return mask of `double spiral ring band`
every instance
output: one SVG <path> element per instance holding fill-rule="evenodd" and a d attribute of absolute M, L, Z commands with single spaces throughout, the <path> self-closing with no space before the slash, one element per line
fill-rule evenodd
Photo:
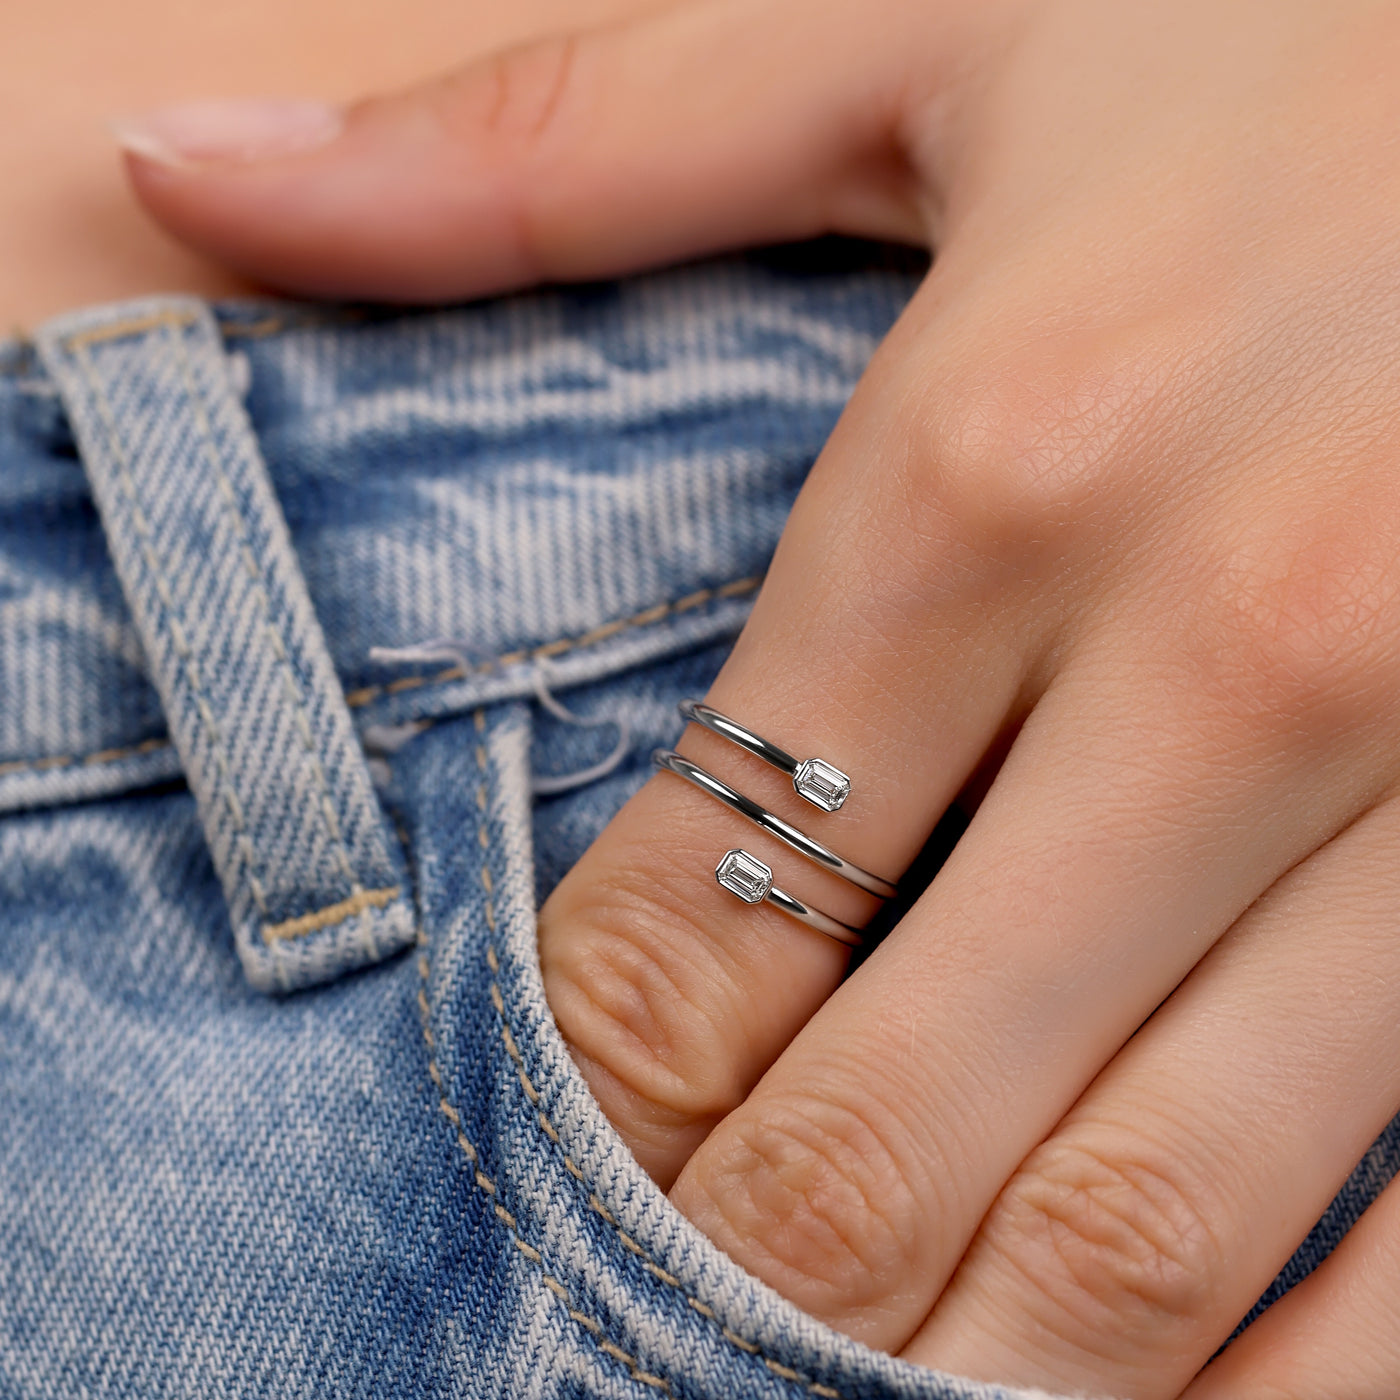
<path fill-rule="evenodd" d="M 807 801 L 827 812 L 836 811 L 843 805 L 850 792 L 850 781 L 845 773 L 818 757 L 800 761 L 784 750 L 709 706 L 693 700 L 684 700 L 678 706 L 683 717 L 706 728 L 744 748 L 791 778 L 795 791 Z"/>
<path fill-rule="evenodd" d="M 652 756 L 653 765 L 685 779 L 817 864 L 881 899 L 890 899 L 898 892 L 895 886 L 846 859 L 673 750 L 656 750 Z"/>
<path fill-rule="evenodd" d="M 882 900 L 896 896 L 897 886 L 851 862 L 674 750 L 656 750 L 651 757 L 655 767 L 677 775 L 780 840 L 816 864 Z M 796 793 L 827 813 L 839 810 L 850 793 L 851 782 L 845 773 L 820 758 L 799 759 L 708 705 L 688 699 L 678 706 L 683 717 L 738 745 L 791 777 Z M 861 932 L 825 914 L 773 885 L 773 871 L 754 855 L 740 848 L 724 854 L 714 873 L 719 884 L 748 904 L 768 903 L 823 935 L 847 946 L 859 946 Z"/>

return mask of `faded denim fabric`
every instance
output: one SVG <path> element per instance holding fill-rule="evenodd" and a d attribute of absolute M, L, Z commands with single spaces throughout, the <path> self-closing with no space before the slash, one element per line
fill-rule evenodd
<path fill-rule="evenodd" d="M 738 1269 L 675 1213 L 622 1147 L 573 1068 L 544 1002 L 533 934 L 536 904 L 646 776 L 649 750 L 677 736 L 676 700 L 705 690 L 743 621 L 796 491 L 866 360 L 914 287 L 913 274 L 845 251 L 729 262 L 608 286 L 425 314 L 348 316 L 292 306 L 159 299 L 65 317 L 0 355 L 0 1397 L 611 1397 L 1007 1400 L 1011 1392 L 908 1367 L 820 1326 Z M 1268 1297 L 1316 1265 L 1400 1165 L 1400 1135 L 1392 1124 Z M 372 660 L 370 651 L 455 638 L 460 659 Z M 536 702 L 541 686 L 592 728 Z"/>

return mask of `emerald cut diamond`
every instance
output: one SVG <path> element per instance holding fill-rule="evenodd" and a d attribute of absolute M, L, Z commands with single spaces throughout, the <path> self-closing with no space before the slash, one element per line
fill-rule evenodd
<path fill-rule="evenodd" d="M 763 903 L 772 887 L 773 873 L 770 868 L 744 850 L 736 849 L 726 853 L 716 868 L 716 878 L 719 884 L 746 902 L 752 904 Z"/>
<path fill-rule="evenodd" d="M 850 791 L 850 779 L 840 770 L 818 758 L 809 758 L 800 764 L 793 776 L 794 787 L 798 794 L 811 803 L 825 811 L 832 812 L 838 810 L 846 800 Z"/>

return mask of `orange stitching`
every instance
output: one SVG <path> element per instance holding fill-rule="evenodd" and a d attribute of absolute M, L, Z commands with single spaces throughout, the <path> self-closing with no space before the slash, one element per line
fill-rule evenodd
<path fill-rule="evenodd" d="M 219 318 L 219 307 L 216 302 L 212 307 L 221 335 L 226 339 L 233 338 L 254 339 L 265 338 L 283 331 L 290 332 L 373 328 L 373 319 L 369 314 L 350 308 L 292 308 L 286 312 L 269 314 L 261 319 L 248 321 L 224 320 Z"/>
<path fill-rule="evenodd" d="M 361 889 L 350 897 L 310 913 L 285 920 L 276 924 L 263 926 L 262 933 L 265 942 L 293 939 L 346 920 L 371 908 L 383 907 L 398 897 L 401 892 L 399 885 L 368 891 Z"/>
<path fill-rule="evenodd" d="M 192 314 L 166 311 L 145 316 L 127 319 L 75 333 L 67 338 L 66 343 L 71 349 L 84 349 L 92 345 L 166 327 L 177 328 L 193 324 L 195 319 Z"/>
<path fill-rule="evenodd" d="M 352 707 L 361 707 L 386 694 L 397 694 L 406 690 L 464 679 L 470 675 L 485 674 L 533 659 L 552 659 L 565 653 L 598 644 L 625 630 L 650 626 L 678 613 L 691 610 L 713 600 L 733 598 L 756 590 L 763 579 L 759 576 L 749 576 L 718 587 L 699 590 L 676 601 L 658 604 L 628 617 L 603 624 L 577 637 L 555 640 L 530 649 L 521 649 L 486 660 L 473 667 L 454 666 L 428 676 L 407 676 L 385 684 L 365 687 L 347 693 L 345 702 Z"/>
<path fill-rule="evenodd" d="M 270 316 L 258 321 L 226 323 L 219 328 L 225 337 L 262 338 L 274 334 L 287 327 L 288 323 L 284 317 Z M 308 322 L 307 324 L 320 324 Z"/>
<path fill-rule="evenodd" d="M 481 662 L 474 668 L 453 667 L 430 676 L 403 678 L 385 685 L 364 687 L 347 693 L 344 698 L 349 708 L 362 708 L 384 694 L 460 680 L 471 674 L 484 674 L 529 660 L 593 646 L 631 628 L 645 626 L 716 600 L 737 597 L 757 589 L 762 579 L 756 576 L 739 579 L 718 587 L 699 590 L 676 601 L 652 607 L 634 615 L 605 623 L 575 638 L 505 654 Z M 18 772 L 38 772 L 74 766 L 100 766 L 171 747 L 169 738 L 152 738 L 130 746 L 109 748 L 85 755 L 61 755 L 31 760 L 0 761 L 0 778 Z M 438 723 L 440 719 L 429 719 L 426 724 Z"/>
<path fill-rule="evenodd" d="M 99 765 L 117 761 L 122 758 L 156 751 L 161 748 L 169 747 L 170 741 L 166 739 L 152 738 L 128 748 L 115 748 L 103 750 L 85 756 L 77 761 L 85 765 Z"/>
<path fill-rule="evenodd" d="M 415 931 L 419 950 L 417 966 L 421 982 L 417 998 L 428 1059 L 429 1075 L 438 1093 L 438 1109 L 451 1126 L 456 1144 L 471 1165 L 474 1183 L 492 1202 L 492 1212 L 511 1237 L 515 1250 L 541 1270 L 543 1284 L 561 1302 L 571 1320 L 591 1334 L 601 1351 L 626 1367 L 633 1380 L 664 1395 L 675 1395 L 666 1378 L 643 1369 L 638 1359 L 604 1337 L 602 1324 L 574 1307 L 567 1286 L 547 1270 L 542 1252 L 521 1235 L 517 1218 L 496 1199 L 497 1185 L 481 1168 L 479 1150 L 461 1130 L 461 1114 L 447 1099 L 441 1071 L 436 1061 L 436 1041 L 431 1026 L 427 990 L 431 969 L 428 938 L 419 920 Z M 482 780 L 478 785 L 477 804 L 484 813 L 487 806 L 485 754 L 478 745 L 477 761 Z M 474 717 L 478 734 L 485 731 L 484 713 L 479 709 Z"/>
<path fill-rule="evenodd" d="M 712 1308 L 690 1295 L 678 1278 L 660 1266 L 623 1226 L 591 1187 L 586 1205 L 614 1231 L 625 1251 L 640 1260 L 644 1269 L 663 1284 L 676 1290 L 696 1313 L 718 1324 L 724 1340 L 743 1352 L 759 1359 L 774 1375 L 801 1385 L 820 1400 L 843 1400 L 839 1390 L 805 1378 L 799 1372 L 767 1356 L 760 1347 L 719 1322 Z M 485 957 L 492 976 L 488 996 L 499 1018 L 502 1043 L 515 1068 L 519 1082 L 547 1138 L 560 1150 L 563 1165 L 573 1178 L 588 1186 L 584 1174 L 563 1148 L 561 1137 L 541 1106 L 541 1095 L 531 1080 L 507 1017 L 504 999 L 497 980 L 501 964 L 493 945 L 488 942 Z M 494 933 L 496 919 L 493 901 L 494 889 L 489 869 L 484 861 L 480 871 L 487 924 Z M 476 746 L 476 760 L 479 773 L 486 774 L 487 755 L 480 741 Z M 477 709 L 474 722 L 479 735 L 485 731 L 484 711 Z M 485 781 L 478 786 L 477 805 L 484 812 L 486 803 Z M 600 1348 L 612 1354 L 615 1349 L 603 1341 Z"/>
<path fill-rule="evenodd" d="M 141 317 L 134 317 L 75 333 L 68 338 L 68 345 L 79 348 L 166 327 L 184 327 L 195 323 L 194 314 L 165 311 Z M 252 322 L 228 322 L 219 326 L 221 336 L 250 339 L 264 338 L 289 327 L 289 323 L 285 317 L 273 315 Z M 309 326 L 333 325 L 335 323 L 308 320 L 305 324 Z"/>
<path fill-rule="evenodd" d="M 0 776 L 27 771 L 47 771 L 58 767 L 104 765 L 171 746 L 171 741 L 166 738 L 144 740 L 139 744 L 123 748 L 109 748 L 87 755 L 75 756 L 63 755 L 34 760 L 16 760 L 0 763 Z"/>

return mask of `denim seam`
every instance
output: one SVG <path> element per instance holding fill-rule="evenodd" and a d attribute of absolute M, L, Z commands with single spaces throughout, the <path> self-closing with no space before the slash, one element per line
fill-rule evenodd
<path fill-rule="evenodd" d="M 228 322 L 220 326 L 221 333 L 228 338 L 256 339 L 268 337 L 288 328 L 295 329 L 287 319 L 279 316 L 270 316 L 258 321 L 250 322 Z M 308 318 L 304 324 L 309 327 L 327 324 Z"/>
<path fill-rule="evenodd" d="M 170 357 L 183 381 L 199 428 L 202 452 L 213 472 L 215 484 L 237 538 L 239 553 L 256 606 L 261 610 L 263 627 L 282 679 L 283 687 L 303 749 L 303 761 L 313 780 L 320 799 L 315 805 L 328 836 L 337 866 L 350 887 L 350 897 L 304 917 L 314 920 L 303 932 L 326 925 L 313 922 L 320 914 L 362 901 L 366 893 L 350 859 L 313 736 L 303 694 L 293 673 L 283 632 L 274 621 L 263 573 L 254 555 L 244 515 L 225 470 L 224 456 L 212 427 L 211 406 L 197 381 L 177 327 L 167 327 L 170 331 L 168 343 Z M 298 920 L 287 920 L 262 930 L 265 943 L 297 934 L 274 933 L 272 929 L 284 929 Z M 338 922 L 361 912 L 363 907 L 329 918 L 328 923 Z M 387 903 L 398 894 L 395 890 L 382 902 Z"/>
<path fill-rule="evenodd" d="M 75 351 L 85 350 L 93 345 L 165 328 L 177 329 L 195 324 L 196 317 L 191 313 L 179 313 L 167 310 L 137 317 L 132 317 L 107 324 L 91 327 L 67 337 L 66 344 L 68 348 Z"/>
<path fill-rule="evenodd" d="M 574 1306 L 568 1287 L 548 1270 L 542 1252 L 523 1237 L 516 1216 L 499 1200 L 497 1183 L 482 1169 L 479 1151 L 463 1131 L 460 1113 L 448 1099 L 446 1085 L 436 1057 L 436 1038 L 432 1028 L 428 990 L 431 972 L 430 943 L 421 918 L 415 920 L 416 963 L 420 981 L 416 997 L 428 1059 L 428 1073 L 438 1096 L 438 1108 L 453 1130 L 456 1144 L 471 1166 L 475 1185 L 490 1200 L 494 1216 L 509 1234 L 515 1250 L 541 1271 L 543 1284 L 558 1299 L 572 1321 L 590 1335 L 603 1353 L 626 1367 L 633 1380 L 651 1389 L 673 1397 L 676 1393 L 664 1377 L 645 1370 L 639 1360 L 607 1337 L 603 1324 Z M 481 740 L 485 727 L 484 711 L 477 709 L 474 719 L 477 732 L 476 757 L 479 779 L 475 800 L 482 815 L 479 841 L 484 853 L 490 845 L 485 819 L 489 806 L 487 754 Z M 492 881 L 487 868 L 483 865 L 486 919 L 493 936 L 496 928 Z"/>
<path fill-rule="evenodd" d="M 267 899 L 258 876 L 256 854 L 248 834 L 242 808 L 232 784 L 227 757 L 218 724 L 203 692 L 197 661 L 189 647 L 180 611 L 170 590 L 154 548 L 149 525 L 141 509 L 130 473 L 130 453 L 118 426 L 103 382 L 93 369 L 87 349 L 95 341 L 111 338 L 101 333 L 115 328 L 109 327 L 86 331 L 70 337 L 67 343 L 103 421 L 117 466 L 114 477 L 125 500 L 128 514 L 139 536 L 141 553 L 167 616 L 167 632 L 178 653 L 199 713 L 209 734 L 225 802 L 238 836 L 236 843 L 255 904 L 264 919 L 268 913 Z M 166 313 L 158 323 L 171 323 L 175 318 Z M 139 322 L 128 322 L 127 327 L 138 326 Z"/>
<path fill-rule="evenodd" d="M 531 648 L 523 648 L 488 659 L 473 666 L 457 665 L 429 676 L 407 676 L 385 684 L 359 688 L 346 694 L 346 703 L 352 707 L 363 707 L 378 698 L 425 686 L 449 683 L 533 660 L 548 660 L 575 650 L 599 644 L 627 630 L 653 625 L 677 614 L 692 610 L 715 600 L 733 598 L 755 591 L 762 581 L 761 576 L 748 576 L 716 587 L 697 590 L 677 600 L 656 604 L 638 613 L 602 624 L 579 636 L 562 638 Z"/>
<path fill-rule="evenodd" d="M 172 746 L 169 737 L 154 737 L 129 746 L 107 748 L 84 755 L 56 755 L 33 760 L 11 760 L 0 764 L 0 777 L 23 772 L 41 772 L 75 766 L 100 766 L 151 753 Z"/>
<path fill-rule="evenodd" d="M 511 1026 L 498 980 L 500 964 L 493 942 L 487 941 L 486 959 L 491 975 L 489 996 L 500 1023 L 501 1039 L 519 1083 L 546 1136 L 561 1155 L 563 1168 L 588 1192 L 587 1207 L 613 1230 L 626 1252 L 639 1260 L 643 1268 L 661 1283 L 679 1293 L 693 1311 L 718 1327 L 724 1340 L 743 1353 L 758 1358 L 773 1375 L 804 1387 L 810 1394 L 823 1400 L 843 1400 L 840 1391 L 811 1379 L 766 1354 L 759 1345 L 739 1335 L 719 1319 L 714 1309 L 690 1293 L 679 1278 L 661 1266 L 621 1224 L 565 1149 L 560 1135 L 542 1106 L 542 1096 L 530 1078 Z M 478 829 L 483 858 L 479 873 L 486 921 L 492 940 L 495 936 L 494 885 L 488 862 L 489 834 L 484 822 Z M 477 806 L 485 814 L 487 799 L 485 776 L 487 769 L 487 752 L 478 738 L 475 761 L 483 779 L 476 793 Z M 475 719 L 479 736 L 484 728 L 484 712 L 478 708 Z"/>
<path fill-rule="evenodd" d="M 286 331 L 341 329 L 366 324 L 366 316 L 343 307 L 338 314 L 317 314 L 310 312 L 291 314 L 270 314 L 255 320 L 216 319 L 219 333 L 224 340 L 248 340 L 265 339 Z M 77 333 L 68 340 L 69 345 L 87 345 L 137 334 L 164 325 L 192 325 L 196 318 L 191 314 L 164 312 L 148 317 L 132 317 Z M 0 379 L 9 379 L 21 394 L 49 399 L 59 398 L 57 388 L 47 379 L 15 379 L 16 369 L 0 368 Z M 32 350 L 33 340 L 30 332 L 21 326 L 7 344 L 22 350 Z M 211 307 L 217 318 L 223 307 L 214 302 Z M 0 336 L 0 351 L 6 350 L 7 342 Z"/>
<path fill-rule="evenodd" d="M 700 589 L 679 599 L 656 604 L 634 615 L 604 623 L 577 637 L 560 638 L 533 648 L 520 649 L 485 660 L 471 667 L 456 666 L 432 675 L 405 677 L 385 684 L 359 688 L 344 695 L 349 708 L 363 708 L 382 696 L 422 687 L 451 683 L 533 660 L 548 659 L 601 643 L 627 630 L 652 626 L 668 618 L 718 600 L 738 597 L 756 590 L 762 577 L 749 576 L 712 588 Z M 39 772 L 78 766 L 100 766 L 148 754 L 171 746 L 168 736 L 144 740 L 135 745 L 105 748 L 85 755 L 56 755 L 38 759 L 0 761 L 0 779 L 14 773 Z M 427 719 L 424 727 L 454 715 Z"/>
<path fill-rule="evenodd" d="M 82 331 L 69 338 L 70 347 L 85 348 L 91 345 L 142 333 L 156 328 L 190 326 L 197 320 L 193 314 L 165 311 L 146 316 L 132 317 Z M 252 322 L 227 322 L 219 325 L 221 336 L 229 338 L 256 339 L 265 338 L 283 330 L 340 323 L 307 318 L 302 322 L 294 322 L 283 316 L 272 315 Z"/>

